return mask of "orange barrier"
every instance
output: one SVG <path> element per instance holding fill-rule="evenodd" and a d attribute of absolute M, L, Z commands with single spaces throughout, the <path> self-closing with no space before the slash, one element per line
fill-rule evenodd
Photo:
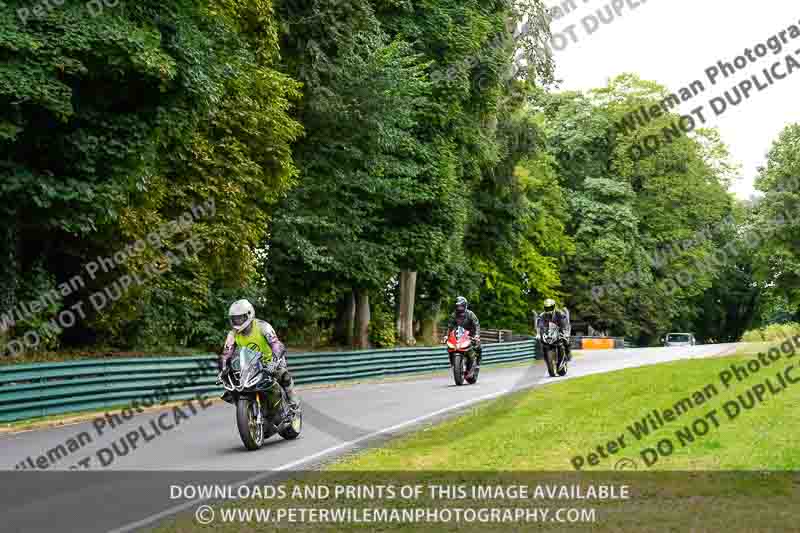
<path fill-rule="evenodd" d="M 582 345 L 581 349 L 587 350 L 598 349 L 614 349 L 614 338 L 582 338 Z"/>

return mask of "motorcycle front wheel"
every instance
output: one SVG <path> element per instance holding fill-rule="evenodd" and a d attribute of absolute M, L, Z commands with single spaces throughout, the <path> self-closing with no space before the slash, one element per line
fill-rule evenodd
<path fill-rule="evenodd" d="M 258 405 L 254 398 L 239 398 L 237 406 L 236 415 L 237 425 L 241 439 L 247 450 L 253 451 L 258 449 L 263 445 L 264 439 L 264 431 L 263 424 L 258 424 Z"/>
<path fill-rule="evenodd" d="M 453 356 L 453 374 L 456 385 L 459 386 L 463 385 L 464 377 L 464 372 L 463 365 L 464 363 L 462 355 L 457 354 Z"/>

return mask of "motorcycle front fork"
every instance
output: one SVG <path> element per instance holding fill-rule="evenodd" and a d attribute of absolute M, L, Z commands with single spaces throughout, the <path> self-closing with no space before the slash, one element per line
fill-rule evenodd
<path fill-rule="evenodd" d="M 264 424 L 265 418 L 265 410 L 269 400 L 267 396 L 262 392 L 256 392 L 257 413 L 257 424 Z"/>
<path fill-rule="evenodd" d="M 472 359 L 473 362 L 474 360 L 473 366 L 468 369 L 472 371 L 472 368 L 480 368 L 481 357 L 477 355 L 475 355 Z M 451 369 L 454 365 L 454 363 L 453 359 L 454 355 L 453 353 L 449 353 L 449 365 Z M 470 359 L 465 357 L 465 361 L 470 361 Z"/>

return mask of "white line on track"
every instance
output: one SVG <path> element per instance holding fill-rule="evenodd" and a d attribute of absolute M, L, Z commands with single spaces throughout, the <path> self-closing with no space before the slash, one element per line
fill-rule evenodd
<path fill-rule="evenodd" d="M 484 395 L 470 400 L 464 401 L 363 436 L 320 451 L 298 460 L 288 463 L 269 471 L 232 484 L 234 488 L 266 479 L 278 472 L 292 469 L 338 451 L 345 449 L 387 433 L 399 430 L 445 413 L 488 400 L 543 384 L 541 381 L 533 381 L 522 386 Z M 129 523 L 111 531 L 108 533 L 126 533 L 149 525 L 211 499 L 212 498 L 198 498 L 175 506 L 135 522 Z M 716 355 L 726 355 L 735 350 L 736 346 L 717 346 L 723 350 L 692 354 L 689 358 L 702 357 L 712 357 Z M 611 369 L 602 369 L 596 372 L 590 372 L 553 380 L 548 383 L 554 383 L 569 379 L 597 373 L 608 373 Z M 654 361 L 650 363 L 645 361 L 644 364 L 636 364 L 631 366 L 648 366 L 668 361 Z M 633 358 L 639 363 L 643 362 L 640 355 L 636 354 Z M 623 366 L 613 370 L 622 370 L 631 367 Z"/>
<path fill-rule="evenodd" d="M 341 450 L 348 448 L 381 435 L 392 432 L 454 410 L 507 394 L 513 390 L 508 389 L 468 400 L 392 426 L 326 449 L 303 458 L 280 466 L 269 472 L 260 474 L 231 485 L 235 488 L 246 484 L 260 481 L 273 475 L 277 472 L 288 470 Z M 135 522 L 124 525 L 108 533 L 124 533 L 138 529 L 207 501 L 212 498 L 199 498 L 175 506 Z M 525 386 L 514 390 L 515 392 L 529 387 Z M 534 386 L 538 383 L 531 383 L 530 386 Z"/>

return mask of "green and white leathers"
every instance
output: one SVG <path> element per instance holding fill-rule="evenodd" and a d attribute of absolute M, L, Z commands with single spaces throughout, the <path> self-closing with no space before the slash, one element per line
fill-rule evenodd
<path fill-rule="evenodd" d="M 269 362 L 274 355 L 280 358 L 284 355 L 286 348 L 278 338 L 273 326 L 263 320 L 255 319 L 245 328 L 238 331 L 235 327 L 229 332 L 225 341 L 223 352 L 223 365 L 233 354 L 236 347 L 246 347 L 261 352 L 264 356 L 265 362 Z"/>
<path fill-rule="evenodd" d="M 221 369 L 227 368 L 227 363 L 233 355 L 236 347 L 244 347 L 262 353 L 264 363 L 270 363 L 274 357 L 279 358 L 279 366 L 276 372 L 276 378 L 286 391 L 290 404 L 294 407 L 299 406 L 299 401 L 294 390 L 294 382 L 286 366 L 285 352 L 286 348 L 278 338 L 274 328 L 267 322 L 255 318 L 255 311 L 253 305 L 248 301 L 243 299 L 233 303 L 229 309 L 229 317 L 231 329 L 226 338 L 220 362 Z"/>
<path fill-rule="evenodd" d="M 243 332 L 234 332 L 234 340 L 237 346 L 241 348 L 247 348 L 251 350 L 257 351 L 263 354 L 262 358 L 265 364 L 271 362 L 273 356 L 273 352 L 269 342 L 262 331 L 260 321 L 256 321 L 253 325 L 257 327 L 250 327 L 246 334 Z"/>
<path fill-rule="evenodd" d="M 262 353 L 265 362 L 270 362 L 277 347 L 278 356 L 282 355 L 284 347 L 278 340 L 274 330 L 268 323 L 256 319 L 254 306 L 246 298 L 235 302 L 229 307 L 229 318 L 232 329 L 225 342 L 225 357 L 230 357 L 234 345 Z"/>

